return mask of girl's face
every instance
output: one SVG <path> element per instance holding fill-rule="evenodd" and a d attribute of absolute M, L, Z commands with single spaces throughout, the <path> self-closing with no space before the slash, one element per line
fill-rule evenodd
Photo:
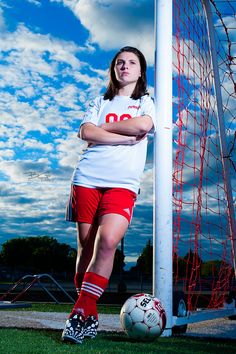
<path fill-rule="evenodd" d="M 135 54 L 131 52 L 122 52 L 117 56 L 114 68 L 114 70 L 116 78 L 120 85 L 120 87 L 123 87 L 130 84 L 136 84 L 137 81 L 141 75 L 141 68 L 138 56 Z"/>

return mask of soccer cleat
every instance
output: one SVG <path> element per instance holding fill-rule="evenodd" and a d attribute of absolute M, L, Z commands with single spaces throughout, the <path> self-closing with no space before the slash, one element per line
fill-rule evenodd
<path fill-rule="evenodd" d="M 83 335 L 84 333 L 84 337 L 95 338 L 97 334 L 97 329 L 99 324 L 98 319 L 94 316 L 90 316 L 92 315 L 88 316 L 85 322 L 84 330 Z"/>
<path fill-rule="evenodd" d="M 75 344 L 80 344 L 83 342 L 84 336 L 84 330 L 85 322 L 84 317 L 80 314 L 76 314 L 71 318 L 69 318 L 66 322 L 66 324 L 62 334 L 62 341 L 66 342 L 77 343 Z"/>

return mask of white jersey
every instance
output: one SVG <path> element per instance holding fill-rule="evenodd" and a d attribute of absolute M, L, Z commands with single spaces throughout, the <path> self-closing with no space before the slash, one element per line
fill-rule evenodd
<path fill-rule="evenodd" d="M 134 145 L 94 145 L 86 149 L 82 155 L 73 174 L 72 179 L 72 184 L 93 188 L 97 187 L 112 188 L 116 187 L 128 189 L 137 193 L 139 189 L 140 180 L 145 166 L 147 149 L 147 137 Z M 104 100 L 103 96 L 97 97 L 90 105 L 80 125 L 89 122 L 97 126 L 106 123 L 128 119 L 135 119 L 135 117 L 143 115 L 148 115 L 152 118 L 154 123 L 154 104 L 152 99 L 147 94 L 139 99 L 135 100 L 127 96 L 116 96 L 111 100 Z"/>

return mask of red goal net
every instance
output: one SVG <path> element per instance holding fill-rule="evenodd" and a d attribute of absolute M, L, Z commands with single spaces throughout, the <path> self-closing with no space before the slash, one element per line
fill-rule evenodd
<path fill-rule="evenodd" d="M 173 252 L 174 272 L 174 287 L 178 290 L 182 289 L 187 296 L 189 311 L 201 307 L 215 308 L 222 305 L 226 297 L 233 288 L 234 276 L 234 254 L 232 244 L 236 236 L 233 235 L 232 226 L 234 216 L 229 209 L 229 201 L 224 168 L 222 162 L 221 146 L 218 119 L 218 113 L 211 52 L 208 31 L 208 25 L 203 1 L 187 0 L 175 0 L 173 11 L 174 28 L 173 49 L 173 90 L 174 94 L 173 113 L 173 138 L 174 152 L 173 163 L 174 167 L 173 178 L 173 206 L 174 248 Z M 227 154 L 222 158 L 228 158 L 230 165 L 229 173 L 234 196 L 236 195 L 235 182 L 235 160 L 236 144 L 235 140 L 236 112 L 236 98 L 235 94 L 236 86 L 235 76 L 236 58 L 236 22 L 235 18 L 236 10 L 236 1 L 215 1 L 211 0 L 210 4 L 213 17 L 218 64 L 221 86 L 223 110 L 223 121 L 225 126 Z"/>

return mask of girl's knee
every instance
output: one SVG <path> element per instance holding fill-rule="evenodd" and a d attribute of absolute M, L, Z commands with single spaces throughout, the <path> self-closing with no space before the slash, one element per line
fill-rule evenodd
<path fill-rule="evenodd" d="M 115 237 L 109 236 L 109 237 L 105 235 L 100 235 L 99 242 L 98 241 L 99 248 L 104 250 L 111 251 L 115 251 L 119 243 Z"/>

